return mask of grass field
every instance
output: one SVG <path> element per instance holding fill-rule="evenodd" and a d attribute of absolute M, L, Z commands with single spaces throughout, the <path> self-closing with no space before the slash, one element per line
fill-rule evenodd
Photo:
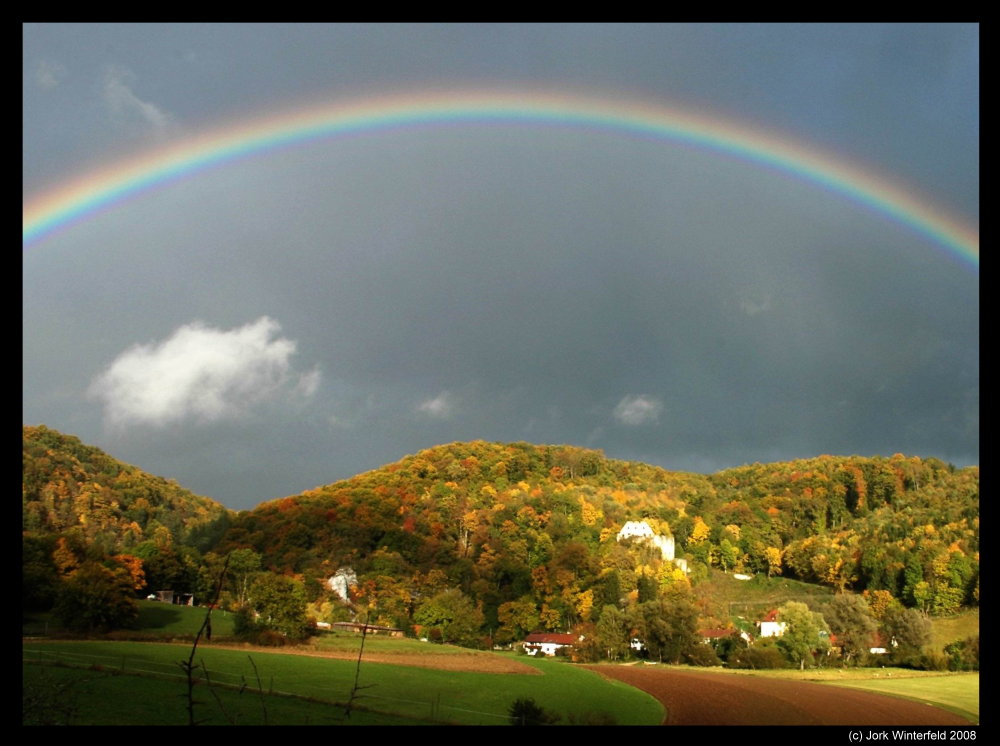
<path fill-rule="evenodd" d="M 902 697 L 935 705 L 967 718 L 972 722 L 979 723 L 980 707 L 979 673 L 956 673 L 944 675 L 898 678 L 856 679 L 829 683 Z"/>
<path fill-rule="evenodd" d="M 175 725 L 188 723 L 183 686 L 178 681 L 118 674 L 110 671 L 30 665 L 24 665 L 22 672 L 22 685 L 25 699 L 34 698 L 36 705 L 29 714 L 26 707 L 23 724 L 122 725 Z M 337 725 L 418 725 L 421 721 L 378 713 L 355 710 L 347 720 L 342 707 L 295 697 L 261 696 L 254 690 L 243 691 L 221 688 L 196 687 L 195 720 L 200 725 Z"/>
<path fill-rule="evenodd" d="M 518 697 L 532 697 L 541 706 L 561 716 L 564 722 L 582 722 L 612 718 L 619 724 L 657 724 L 663 720 L 663 708 L 652 697 L 620 683 L 605 680 L 594 673 L 560 661 L 538 661 L 521 659 L 544 675 L 506 675 L 458 672 L 376 663 L 362 663 L 360 704 L 373 710 L 415 720 L 469 724 L 506 724 L 507 707 Z M 134 722 L 136 718 L 157 717 L 179 725 L 187 721 L 183 701 L 184 683 L 177 662 L 186 656 L 187 646 L 124 642 L 75 642 L 47 643 L 31 642 L 24 645 L 24 660 L 60 660 L 79 666 L 101 668 L 93 673 L 120 672 L 115 678 L 127 683 L 111 682 L 103 678 L 88 679 L 82 689 L 123 686 L 125 694 L 106 700 L 109 704 L 92 716 L 105 723 Z M 252 652 L 200 647 L 196 661 L 208 668 L 213 682 L 257 690 L 258 675 L 264 691 L 306 697 L 329 703 L 346 702 L 354 680 L 355 662 L 258 651 Z M 343 708 L 333 708 L 324 715 L 322 710 L 293 716 L 317 723 L 322 715 L 332 720 Z M 216 709 L 207 687 L 197 687 L 204 710 Z M 160 714 L 132 713 L 132 705 L 143 708 L 150 702 L 160 702 Z M 56 669 L 31 665 L 23 667 L 29 677 Z M 126 707 L 129 712 L 120 716 L 106 707 Z"/>
<path fill-rule="evenodd" d="M 205 619 L 207 608 L 176 605 L 142 599 L 137 601 L 139 609 L 139 616 L 133 629 L 120 630 L 114 634 L 124 637 L 147 637 L 161 639 L 180 638 L 193 640 Z M 22 634 L 29 637 L 53 634 L 63 631 L 51 611 L 32 614 L 24 619 L 22 626 Z M 211 618 L 213 636 L 217 638 L 233 636 L 234 614 L 220 610 L 213 610 Z"/>
<path fill-rule="evenodd" d="M 932 636 L 931 647 L 940 651 L 946 644 L 959 640 L 964 640 L 969 637 L 978 636 L 980 631 L 979 609 L 974 609 L 949 617 L 940 617 L 932 619 Z"/>

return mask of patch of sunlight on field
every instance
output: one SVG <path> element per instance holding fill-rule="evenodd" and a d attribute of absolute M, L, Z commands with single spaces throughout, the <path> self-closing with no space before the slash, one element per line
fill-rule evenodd
<path fill-rule="evenodd" d="M 827 683 L 897 696 L 929 703 L 943 708 L 967 718 L 974 722 L 979 723 L 980 702 L 979 673 L 954 673 L 931 676 L 911 676 L 903 678 L 856 679 L 845 681 L 827 681 Z"/>

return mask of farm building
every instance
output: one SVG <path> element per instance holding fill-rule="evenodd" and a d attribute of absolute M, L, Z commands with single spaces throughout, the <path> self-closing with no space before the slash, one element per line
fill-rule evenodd
<path fill-rule="evenodd" d="M 753 641 L 751 637 L 747 632 L 734 628 L 706 628 L 698 631 L 699 635 L 705 643 L 710 643 L 725 638 L 734 636 L 739 637 L 749 644 Z"/>
<path fill-rule="evenodd" d="M 191 593 L 179 593 L 172 590 L 161 590 L 156 592 L 155 596 L 149 600 L 156 600 L 163 603 L 181 605 L 194 606 L 194 595 Z"/>
<path fill-rule="evenodd" d="M 784 634 L 786 627 L 785 622 L 778 621 L 778 610 L 772 609 L 764 618 L 757 622 L 760 634 L 760 637 L 779 637 Z"/>
<path fill-rule="evenodd" d="M 402 629 L 370 624 L 366 624 L 359 622 L 336 622 L 332 624 L 333 630 L 350 631 L 360 635 L 364 629 L 367 634 L 378 634 L 393 637 L 404 637 L 406 633 Z"/>
<path fill-rule="evenodd" d="M 540 652 L 542 655 L 551 656 L 555 655 L 557 650 L 573 646 L 578 640 L 577 636 L 570 634 L 548 633 L 532 633 L 527 636 L 523 642 L 523 646 L 528 655 L 535 655 Z"/>

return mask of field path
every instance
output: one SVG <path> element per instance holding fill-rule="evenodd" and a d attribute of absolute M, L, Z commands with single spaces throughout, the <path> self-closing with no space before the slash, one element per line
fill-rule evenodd
<path fill-rule="evenodd" d="M 657 667 L 604 665 L 587 667 L 606 677 L 624 682 L 649 693 L 662 703 L 668 712 L 664 725 L 951 725 L 970 726 L 968 721 L 943 709 L 912 701 L 869 692 L 800 681 L 750 676 L 688 671 Z"/>

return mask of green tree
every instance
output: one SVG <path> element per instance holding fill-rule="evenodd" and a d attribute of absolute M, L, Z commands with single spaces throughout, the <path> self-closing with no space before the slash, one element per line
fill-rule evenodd
<path fill-rule="evenodd" d="M 533 698 L 519 698 L 512 703 L 508 710 L 512 725 L 527 726 L 547 725 L 556 723 L 559 719 L 558 715 L 548 711 L 536 704 Z"/>
<path fill-rule="evenodd" d="M 63 625 L 70 630 L 82 632 L 103 632 L 133 625 L 138 617 L 138 607 L 132 596 L 132 581 L 124 569 L 109 569 L 94 561 L 88 561 L 83 564 L 64 581 L 57 595 L 54 612 Z"/>
<path fill-rule="evenodd" d="M 632 621 L 651 658 L 678 664 L 682 655 L 699 642 L 697 631 L 697 622 L 698 612 L 693 600 L 685 593 L 677 593 L 669 597 L 647 602 L 636 606 Z"/>
<path fill-rule="evenodd" d="M 306 638 L 310 631 L 305 612 L 307 602 L 304 586 L 301 582 L 290 577 L 279 575 L 269 572 L 262 572 L 256 576 L 249 589 L 248 603 L 255 613 L 257 627 L 276 631 L 290 640 L 297 640 Z"/>
<path fill-rule="evenodd" d="M 57 596 L 60 584 L 58 573 L 52 555 L 55 545 L 54 537 L 43 537 L 24 535 L 22 541 L 22 610 L 27 611 L 47 610 L 51 608 Z"/>
<path fill-rule="evenodd" d="M 600 646 L 606 653 L 607 658 L 614 661 L 627 655 L 630 641 L 629 636 L 630 630 L 626 614 L 613 605 L 604 605 L 596 625 L 596 633 Z"/>
<path fill-rule="evenodd" d="M 811 659 L 814 653 L 827 650 L 829 646 L 828 634 L 829 630 L 822 615 L 811 611 L 805 603 L 789 601 L 778 609 L 778 619 L 786 625 L 784 632 L 777 643 L 791 662 L 799 664 L 800 670 L 804 669 L 806 660 Z"/>
<path fill-rule="evenodd" d="M 840 646 L 845 662 L 857 661 L 862 659 L 873 643 L 878 627 L 864 598 L 851 594 L 837 594 L 827 607 L 824 616 L 829 626 L 830 632 L 835 635 Z"/>
<path fill-rule="evenodd" d="M 246 604 L 249 593 L 249 588 L 255 574 L 261 570 L 261 555 L 251 549 L 245 548 L 238 548 L 229 553 L 228 575 L 233 586 L 237 602 L 241 606 Z"/>
<path fill-rule="evenodd" d="M 414 621 L 426 629 L 433 640 L 436 636 L 440 641 L 467 646 L 474 646 L 478 644 L 484 617 L 482 613 L 467 596 L 457 589 L 449 589 L 438 594 L 419 605 L 414 614 Z"/>
<path fill-rule="evenodd" d="M 888 610 L 882 620 L 883 635 L 888 642 L 892 660 L 897 663 L 912 664 L 918 659 L 922 648 L 930 643 L 932 627 L 929 617 L 924 613 L 914 609 L 905 609 L 896 607 Z"/>

